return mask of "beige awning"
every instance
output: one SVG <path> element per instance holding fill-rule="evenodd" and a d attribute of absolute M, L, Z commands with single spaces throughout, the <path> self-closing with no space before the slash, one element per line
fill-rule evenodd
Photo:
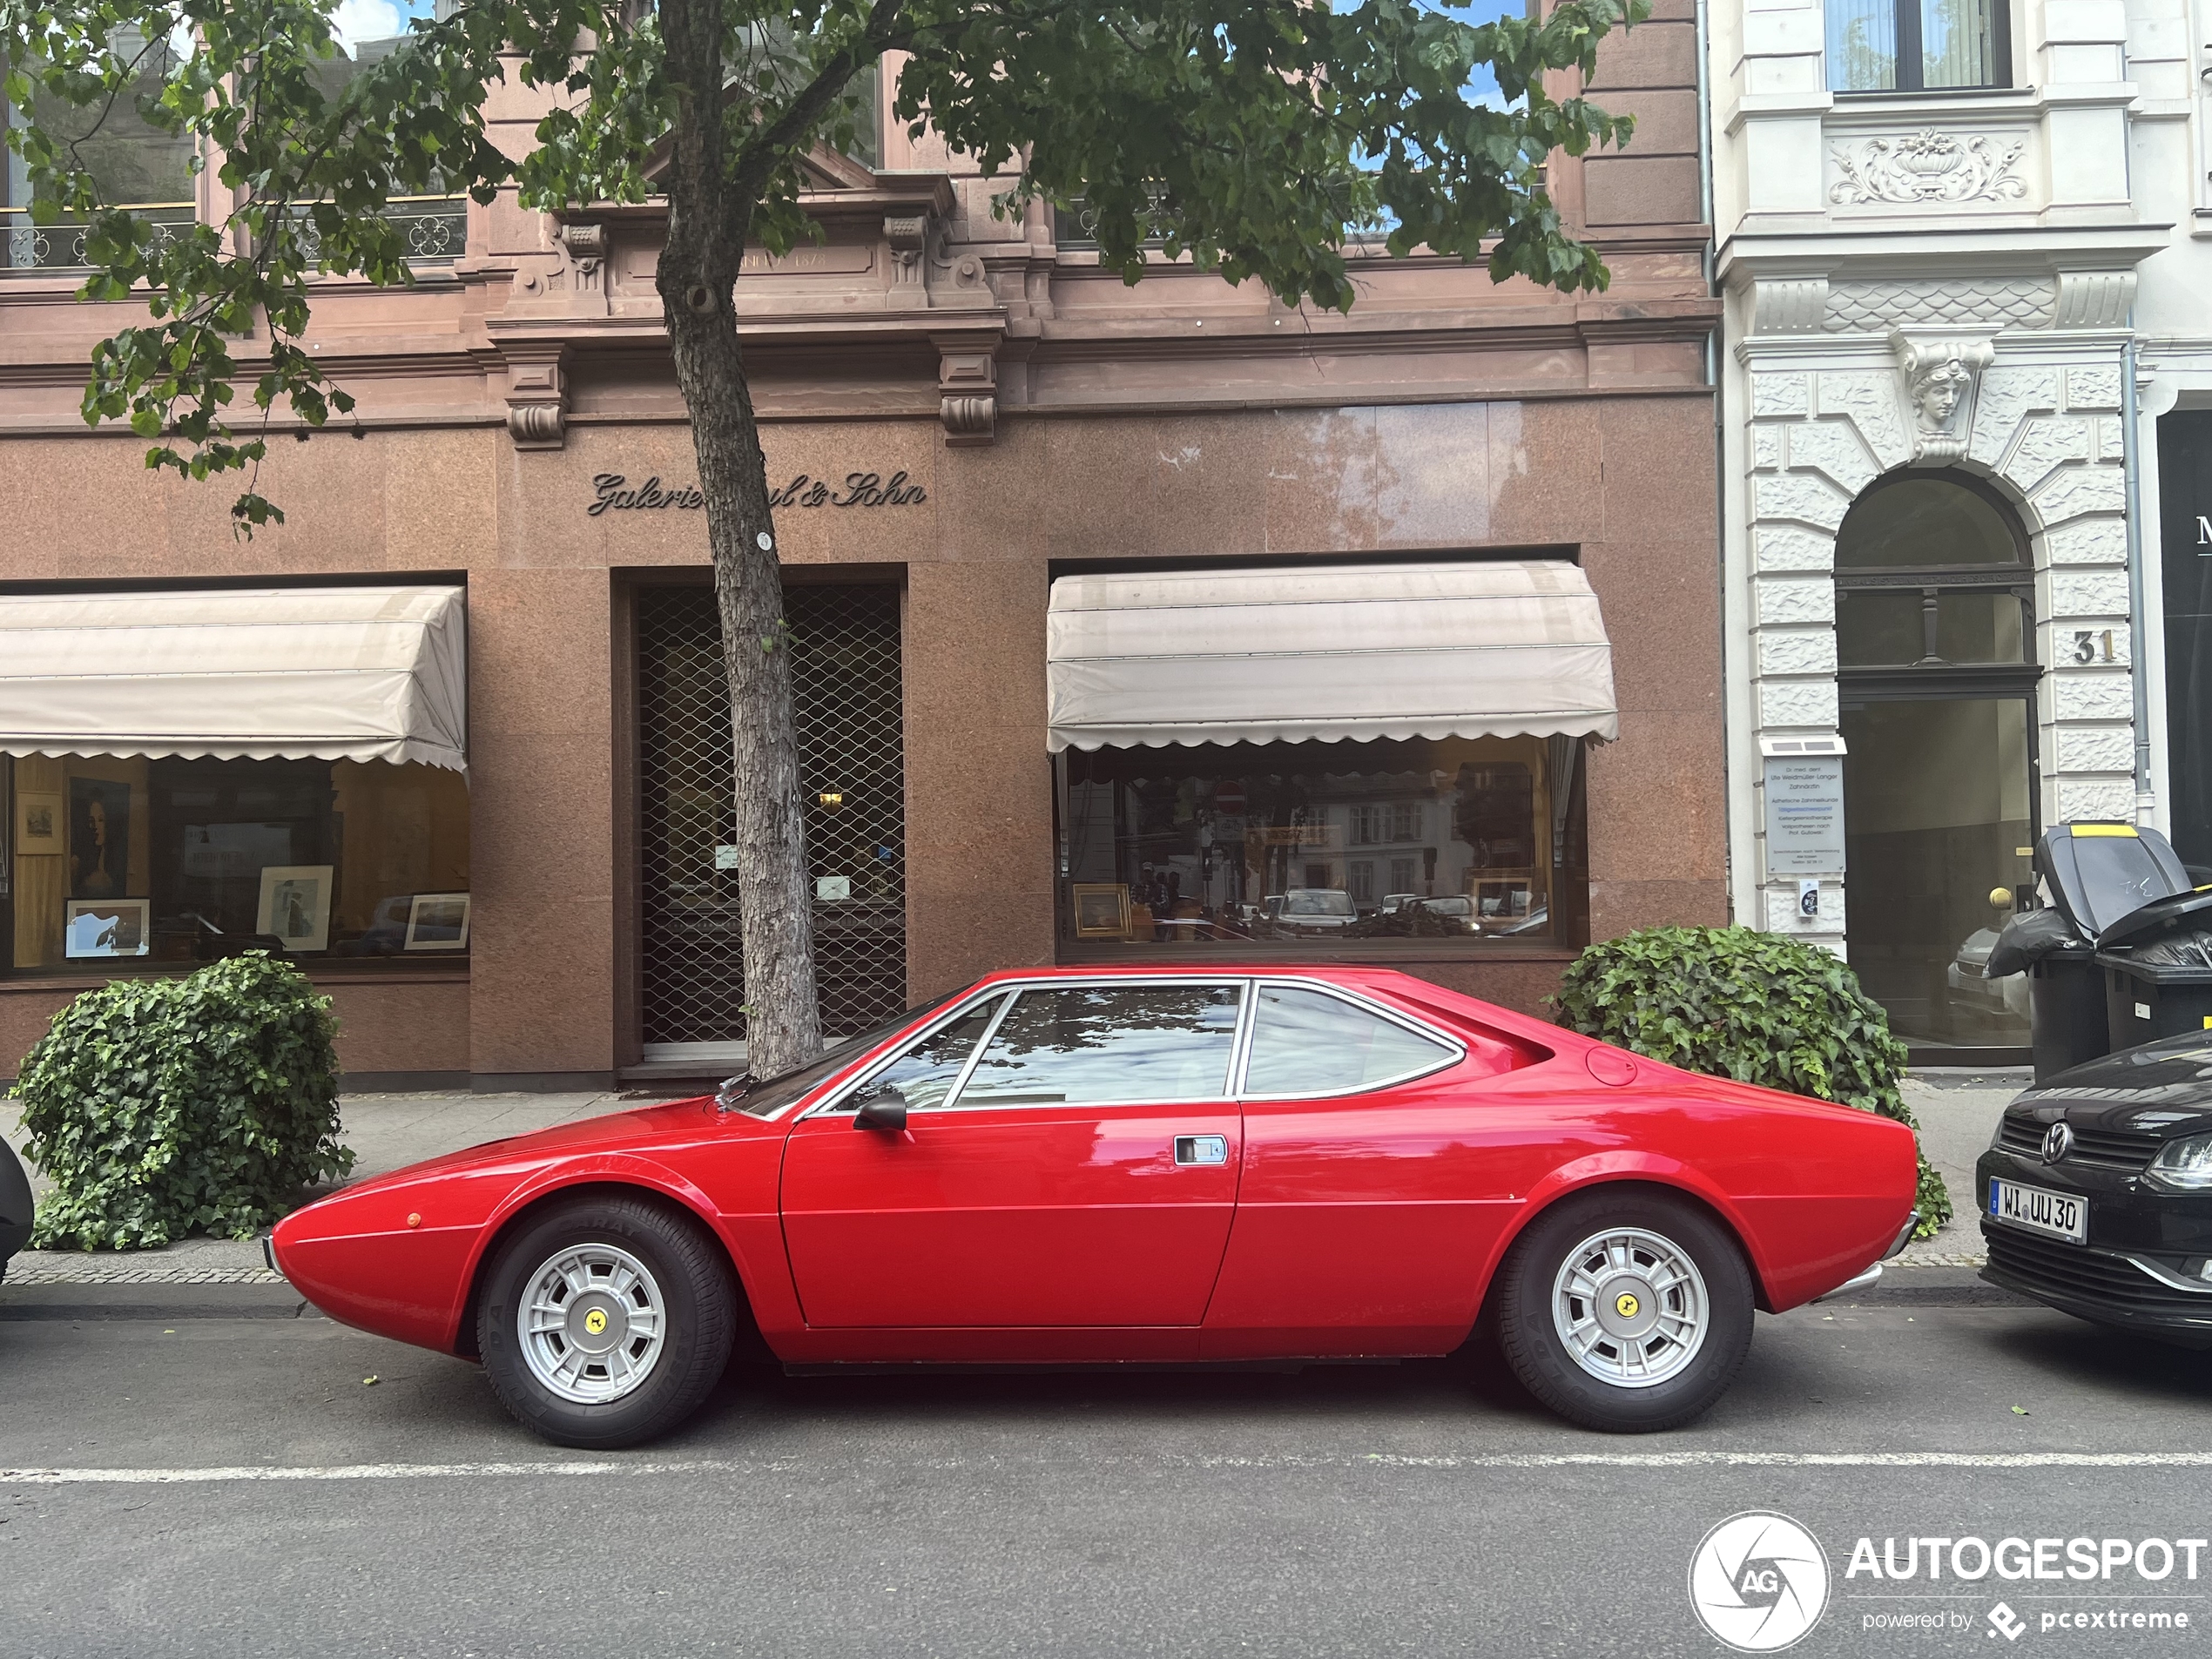
<path fill-rule="evenodd" d="M 1063 577 L 1052 584 L 1048 636 L 1049 749 L 1217 743 L 1527 735 L 1615 738 L 1618 727 L 1608 643 L 1598 602 L 1582 570 L 1563 560 L 1517 560 Z"/>
<path fill-rule="evenodd" d="M 419 762 L 466 770 L 466 656 L 463 590 L 456 587 L 382 587 L 0 596 L 0 753 L 317 759 Z"/>

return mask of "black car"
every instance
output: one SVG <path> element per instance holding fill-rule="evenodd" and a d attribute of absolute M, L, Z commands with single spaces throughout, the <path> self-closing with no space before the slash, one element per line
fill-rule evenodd
<path fill-rule="evenodd" d="M 2082 1318 L 2193 1347 L 2212 1347 L 2212 1031 L 2128 1049 L 2066 1071 L 2020 1096 L 2006 1107 L 1993 1143 L 1977 1163 L 1977 1191 L 1988 1258 L 1982 1278 Z"/>
<path fill-rule="evenodd" d="M 32 1222 L 32 1197 L 28 1179 L 15 1153 L 4 1140 L 0 1140 L 0 1278 L 4 1278 L 7 1263 L 28 1239 Z"/>

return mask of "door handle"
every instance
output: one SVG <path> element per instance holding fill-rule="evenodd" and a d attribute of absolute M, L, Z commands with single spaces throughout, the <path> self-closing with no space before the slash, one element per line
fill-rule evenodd
<path fill-rule="evenodd" d="M 1178 1165 L 1223 1165 L 1228 1162 L 1228 1143 L 1225 1136 L 1218 1135 L 1176 1136 L 1173 1143 L 1174 1162 Z"/>

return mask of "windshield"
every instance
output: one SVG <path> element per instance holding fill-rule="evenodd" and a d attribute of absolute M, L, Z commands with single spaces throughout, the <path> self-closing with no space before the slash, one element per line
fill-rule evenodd
<path fill-rule="evenodd" d="M 1285 913 L 1294 915 L 1351 917 L 1356 913 L 1349 893 L 1332 890 L 1292 890 L 1285 895 Z"/>
<path fill-rule="evenodd" d="M 859 1035 L 839 1040 L 815 1062 L 764 1083 L 757 1082 L 733 1108 L 748 1115 L 765 1117 L 806 1094 L 830 1076 L 894 1034 L 961 995 L 969 988 L 964 988 L 911 1008 L 892 1020 Z"/>

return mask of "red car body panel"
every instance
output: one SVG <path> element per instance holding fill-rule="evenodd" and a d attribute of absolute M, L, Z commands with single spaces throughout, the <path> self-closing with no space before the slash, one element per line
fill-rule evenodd
<path fill-rule="evenodd" d="M 727 1248 L 763 1339 L 785 1362 L 1109 1362 L 1436 1354 L 1465 1340 L 1502 1257 L 1521 1229 L 1558 1197 L 1599 1183 L 1632 1180 L 1667 1187 L 1708 1205 L 1741 1241 L 1765 1307 L 1780 1312 L 1835 1287 L 1878 1261 L 1911 1212 L 1918 1173 L 1912 1131 L 1871 1114 L 1680 1071 L 1385 969 L 1229 965 L 1184 970 L 1041 969 L 993 975 L 982 986 L 1056 979 L 1264 976 L 1332 983 L 1449 1035 L 1467 1049 L 1463 1061 L 1399 1086 L 1328 1098 L 918 1112 L 905 1132 L 856 1131 L 850 1116 L 805 1116 L 811 1103 L 905 1037 L 904 1030 L 855 1058 L 797 1106 L 766 1120 L 696 1101 L 613 1115 L 476 1148 L 349 1187 L 287 1217 L 273 1234 L 277 1264 L 307 1298 L 339 1320 L 423 1346 L 467 1353 L 471 1291 L 503 1225 L 563 1189 L 615 1185 L 651 1191 L 694 1213 Z M 1172 1162 L 1174 1136 L 1222 1136 L 1226 1162 L 1198 1168 Z"/>

